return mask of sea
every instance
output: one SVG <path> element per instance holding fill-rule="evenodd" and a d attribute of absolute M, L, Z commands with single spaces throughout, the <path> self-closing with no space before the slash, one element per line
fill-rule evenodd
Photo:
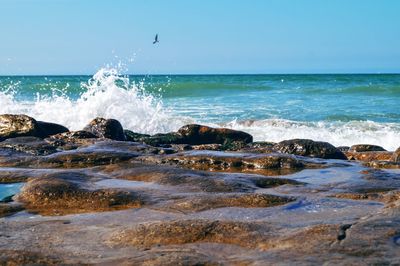
<path fill-rule="evenodd" d="M 246 131 L 253 135 L 255 141 L 267 141 L 278 142 L 286 139 L 303 138 L 329 142 L 336 146 L 347 146 L 364 143 L 379 145 L 389 150 L 394 150 L 400 146 L 400 74 L 296 74 L 278 75 L 274 74 L 256 75 L 126 75 L 113 68 L 103 68 L 93 75 L 37 76 L 0 76 L 0 113 L 26 114 L 38 120 L 58 123 L 66 126 L 71 130 L 80 130 L 95 117 L 113 118 L 119 120 L 124 127 L 135 132 L 153 134 L 175 131 L 185 124 L 197 123 L 218 127 L 224 127 Z"/>

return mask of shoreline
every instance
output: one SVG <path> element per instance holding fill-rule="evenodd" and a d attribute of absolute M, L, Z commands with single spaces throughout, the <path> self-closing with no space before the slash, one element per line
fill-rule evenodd
<path fill-rule="evenodd" d="M 328 261 L 339 261 L 345 264 L 357 263 L 361 257 L 366 264 L 400 263 L 398 252 L 400 244 L 400 150 L 388 151 L 376 145 L 358 144 L 348 147 L 335 147 L 329 143 L 304 139 L 295 139 L 278 142 L 253 142 L 253 137 L 245 132 L 224 128 L 214 128 L 194 124 L 186 125 L 175 132 L 151 135 L 141 134 L 123 129 L 118 120 L 95 118 L 83 130 L 71 131 L 61 125 L 36 120 L 24 115 L 0 115 L 0 190 L 2 184 L 24 183 L 19 193 L 0 203 L 0 263 L 55 265 L 104 264 L 132 264 L 173 265 L 179 263 L 209 265 L 297 263 L 318 264 Z"/>

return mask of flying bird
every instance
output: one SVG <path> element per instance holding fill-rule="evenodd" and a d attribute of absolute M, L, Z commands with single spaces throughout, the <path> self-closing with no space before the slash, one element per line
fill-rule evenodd
<path fill-rule="evenodd" d="M 159 42 L 158 39 L 158 33 L 157 35 L 156 33 L 155 38 L 153 42 L 153 44 L 155 44 Z"/>

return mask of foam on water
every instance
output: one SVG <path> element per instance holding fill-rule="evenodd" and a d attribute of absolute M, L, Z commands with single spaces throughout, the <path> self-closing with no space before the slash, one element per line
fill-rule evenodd
<path fill-rule="evenodd" d="M 380 145 L 388 150 L 392 151 L 400 146 L 400 124 L 396 123 L 379 123 L 371 121 L 357 121 L 341 122 L 337 121 L 333 122 L 322 121 L 316 122 L 300 122 L 281 119 L 265 119 L 267 120 L 245 121 L 239 122 L 235 120 L 231 122 L 221 125 L 231 128 L 245 131 L 253 135 L 255 141 L 270 141 L 277 142 L 288 139 L 299 138 L 304 138 L 322 141 L 326 141 L 336 146 L 349 146 L 362 143 Z"/>
<path fill-rule="evenodd" d="M 233 120 L 237 113 L 231 111 L 243 110 L 243 117 L 252 117 L 253 113 L 269 112 L 268 102 L 274 99 L 279 100 L 279 95 L 264 99 L 256 105 L 265 109 L 252 110 L 253 106 L 247 106 L 246 101 L 252 100 L 251 91 L 240 92 L 223 90 L 223 95 L 218 95 L 218 89 L 213 87 L 214 98 L 199 97 L 191 98 L 180 97 L 178 89 L 173 89 L 175 97 L 172 105 L 167 108 L 166 104 L 171 103 L 169 95 L 164 104 L 161 97 L 156 97 L 144 89 L 152 84 L 135 82 L 127 76 L 122 76 L 116 68 L 102 68 L 88 81 L 81 84 L 81 93 L 73 97 L 67 95 L 69 91 L 80 89 L 70 87 L 67 82 L 64 89 L 59 87 L 50 94 L 36 92 L 36 97 L 18 97 L 17 93 L 19 82 L 13 82 L 6 86 L 1 84 L 0 99 L 0 113 L 27 114 L 38 120 L 53 122 L 65 125 L 71 130 L 79 130 L 95 117 L 113 118 L 119 120 L 125 128 L 136 132 L 152 134 L 174 131 L 186 124 L 195 122 L 215 126 L 222 126 L 245 131 L 253 135 L 256 141 L 278 141 L 295 138 L 305 138 L 330 142 L 337 146 L 364 143 L 380 145 L 389 150 L 394 150 L 400 146 L 400 123 L 379 122 L 332 119 L 317 121 L 297 121 L 282 119 L 279 115 L 262 119 L 243 121 Z M 240 100 L 241 105 L 228 101 L 227 96 L 236 96 L 240 98 L 250 94 L 250 99 Z M 193 79 L 208 80 L 214 77 L 198 77 L 183 77 L 183 79 Z M 292 99 L 285 102 L 296 106 L 301 104 Z M 315 105 L 319 113 L 324 106 Z M 272 109 L 279 111 L 279 107 L 273 105 Z M 209 99 L 214 99 L 210 106 Z M 49 82 L 45 87 L 52 86 Z M 292 114 L 296 109 L 292 107 Z M 182 90 L 184 96 L 186 91 Z"/>
<path fill-rule="evenodd" d="M 9 90 L 0 93 L 1 113 L 27 114 L 38 120 L 49 121 L 65 125 L 72 130 L 77 130 L 81 129 L 90 121 L 95 117 L 114 118 L 119 120 L 125 128 L 131 129 L 139 132 L 152 134 L 162 132 L 172 131 L 186 123 L 192 120 L 183 118 L 178 120 L 170 114 L 169 110 L 163 108 L 162 101 L 149 94 L 146 94 L 141 85 L 130 82 L 129 78 L 121 76 L 116 69 L 110 68 L 102 68 L 86 83 L 81 85 L 85 90 L 76 101 L 68 97 L 63 93 L 59 94 L 55 93 L 50 96 L 37 94 L 35 101 L 26 101 L 16 100 L 13 93 Z"/>

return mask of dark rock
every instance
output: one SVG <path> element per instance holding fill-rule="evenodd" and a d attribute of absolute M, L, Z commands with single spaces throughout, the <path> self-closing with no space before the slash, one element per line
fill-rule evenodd
<path fill-rule="evenodd" d="M 292 140 L 287 140 L 277 143 L 279 144 L 274 145 L 273 149 L 278 152 L 304 156 L 320 158 L 329 159 L 338 159 L 347 160 L 347 157 L 338 149 L 332 145 L 326 142 L 322 142 L 305 139 L 290 139 Z"/>
<path fill-rule="evenodd" d="M 64 150 L 68 150 L 75 149 L 81 146 L 85 145 L 89 145 L 99 141 L 98 137 L 92 133 L 87 131 L 82 130 L 80 131 L 74 131 L 62 133 L 50 136 L 50 137 L 45 139 L 45 141 L 52 145 L 60 148 Z"/>
<path fill-rule="evenodd" d="M 44 138 L 49 136 L 58 134 L 60 133 L 69 132 L 69 129 L 63 126 L 58 124 L 40 121 L 37 121 L 38 129 L 38 137 Z"/>
<path fill-rule="evenodd" d="M 227 143 L 227 141 L 233 142 L 234 141 L 240 141 L 246 143 L 252 142 L 253 138 L 250 134 L 240 131 L 224 128 L 213 128 L 206 126 L 194 124 L 190 124 L 182 127 L 177 132 L 182 135 L 186 144 L 192 144 L 196 145 L 203 144 L 209 144 L 213 143 L 222 144 Z"/>
<path fill-rule="evenodd" d="M 3 114 L 4 115 L 0 115 L 0 140 L 22 136 L 37 136 L 39 132 L 38 125 L 36 120 L 26 115 Z"/>
<path fill-rule="evenodd" d="M 138 133 L 136 133 L 130 130 L 124 130 L 124 134 L 125 134 L 126 141 L 139 142 L 144 142 L 143 140 L 150 137 L 150 135 Z"/>
<path fill-rule="evenodd" d="M 152 136 L 143 138 L 141 142 L 145 143 L 152 146 L 160 146 L 166 144 L 183 144 L 185 143 L 184 139 L 180 134 L 172 132 L 173 133 L 160 134 L 156 134 Z"/>
<path fill-rule="evenodd" d="M 17 137 L 15 138 L 11 138 L 7 139 L 2 142 L 0 142 L 0 148 L 7 149 L 11 149 L 17 151 L 22 152 L 33 155 L 48 155 L 57 152 L 56 147 L 50 144 L 39 138 L 35 137 Z"/>
<path fill-rule="evenodd" d="M 114 119 L 106 119 L 98 117 L 91 121 L 83 130 L 93 133 L 95 135 L 100 138 L 106 138 L 114 140 L 124 141 L 125 140 L 125 136 L 124 131 L 120 122 Z"/>
<path fill-rule="evenodd" d="M 380 151 L 386 151 L 385 149 L 380 146 L 367 144 L 358 144 L 350 147 L 349 152 L 363 152 Z"/>

